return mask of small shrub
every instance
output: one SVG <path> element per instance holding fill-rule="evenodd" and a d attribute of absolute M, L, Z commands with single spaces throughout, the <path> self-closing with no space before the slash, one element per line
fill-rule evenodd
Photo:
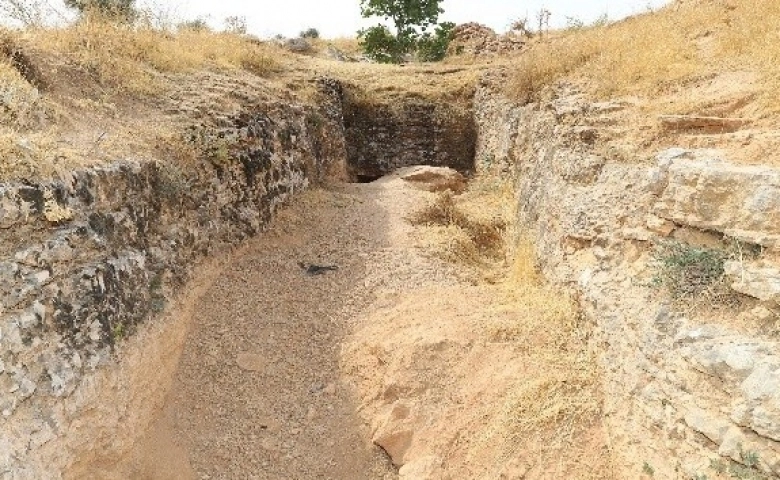
<path fill-rule="evenodd" d="M 307 29 L 300 32 L 299 36 L 302 38 L 312 39 L 316 39 L 320 38 L 320 33 L 317 29 L 312 27 Z"/>
<path fill-rule="evenodd" d="M 504 256 L 504 233 L 506 229 L 506 225 L 502 220 L 498 219 L 487 221 L 473 219 L 460 210 L 455 203 L 452 193 L 444 192 L 438 196 L 433 203 L 412 215 L 408 220 L 415 225 L 423 225 L 453 228 L 463 233 L 465 235 L 452 235 L 453 240 L 457 240 L 457 251 L 469 254 L 455 256 L 473 260 L 480 255 L 492 258 L 498 258 Z"/>
<path fill-rule="evenodd" d="M 360 45 L 368 58 L 380 63 L 400 63 L 404 60 L 404 55 L 412 50 L 413 39 L 399 39 L 386 27 L 382 25 L 378 25 L 357 32 L 360 40 Z"/>
<path fill-rule="evenodd" d="M 655 471 L 653 467 L 646 462 L 644 462 L 643 467 L 643 473 L 651 477 L 654 477 Z"/>
<path fill-rule="evenodd" d="M 576 17 L 570 17 L 565 17 L 566 23 L 566 30 L 577 30 L 581 29 L 585 27 L 585 22 L 580 19 Z"/>
<path fill-rule="evenodd" d="M 198 18 L 196 19 L 190 20 L 182 22 L 177 25 L 177 30 L 181 31 L 198 32 L 210 32 L 211 29 L 206 20 L 202 18 Z"/>
<path fill-rule="evenodd" d="M 241 16 L 230 16 L 225 18 L 225 32 L 240 35 L 245 35 L 248 31 L 246 18 Z"/>
<path fill-rule="evenodd" d="M 134 5 L 136 0 L 65 0 L 65 4 L 69 7 L 78 10 L 80 14 L 96 14 L 108 19 L 123 21 L 130 21 L 135 19 L 137 13 Z"/>
<path fill-rule="evenodd" d="M 724 275 L 724 264 L 728 256 L 725 252 L 703 247 L 696 247 L 673 241 L 659 244 L 656 249 L 655 256 L 657 272 L 654 278 L 654 283 L 665 287 L 675 299 L 692 298 L 705 293 L 721 280 Z"/>

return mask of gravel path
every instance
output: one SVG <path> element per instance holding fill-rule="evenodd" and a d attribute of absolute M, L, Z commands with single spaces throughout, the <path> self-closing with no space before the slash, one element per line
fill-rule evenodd
<path fill-rule="evenodd" d="M 342 343 L 376 299 L 376 293 L 447 281 L 451 274 L 426 264 L 426 260 L 412 249 L 405 215 L 429 195 L 406 186 L 402 180 L 392 177 L 370 184 L 340 186 L 337 190 L 308 192 L 278 216 L 273 228 L 240 252 L 197 305 L 192 326 L 166 408 L 144 445 L 142 459 L 134 468 L 136 478 L 287 479 L 397 479 L 397 473 L 382 450 L 372 444 L 367 426 L 359 419 L 354 390 L 339 371 L 339 356 Z M 312 264 L 339 267 L 314 276 L 304 268 Z"/>

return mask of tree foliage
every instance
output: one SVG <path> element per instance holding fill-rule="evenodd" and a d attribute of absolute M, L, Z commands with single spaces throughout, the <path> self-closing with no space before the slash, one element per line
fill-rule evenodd
<path fill-rule="evenodd" d="M 425 32 L 418 41 L 417 51 L 417 55 L 420 60 L 430 62 L 439 61 L 443 60 L 446 55 L 448 48 L 453 36 L 453 31 L 456 24 L 449 22 L 443 22 L 437 26 L 433 34 Z"/>
<path fill-rule="evenodd" d="M 438 21 L 438 17 L 443 11 L 440 6 L 441 0 L 361 0 L 361 12 L 364 17 L 379 16 L 393 21 L 398 35 L 412 35 L 416 32 L 415 27 L 420 27 L 423 31 Z"/>
<path fill-rule="evenodd" d="M 387 26 L 379 25 L 362 30 L 358 34 L 365 53 L 374 60 L 385 63 L 400 63 L 408 53 L 419 51 L 421 59 L 441 59 L 448 43 L 452 28 L 451 24 L 441 24 L 433 35 L 428 32 L 431 27 L 437 25 L 439 15 L 444 12 L 440 6 L 442 0 L 361 0 L 361 12 L 364 17 L 378 16 L 391 21 L 395 29 L 395 35 Z"/>

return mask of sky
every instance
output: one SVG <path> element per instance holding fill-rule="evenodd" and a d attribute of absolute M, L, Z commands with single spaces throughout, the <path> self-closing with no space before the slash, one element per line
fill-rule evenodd
<path fill-rule="evenodd" d="M 224 17 L 233 16 L 246 17 L 249 33 L 264 37 L 280 34 L 289 37 L 296 36 L 300 31 L 312 27 L 318 29 L 323 37 L 354 36 L 358 29 L 376 24 L 379 19 L 363 20 L 360 15 L 359 0 L 162 0 L 141 0 L 146 4 L 153 3 L 155 8 L 169 15 L 185 19 L 203 18 L 216 28 L 222 28 Z M 606 13 L 610 19 L 615 20 L 661 6 L 669 0 L 443 0 L 442 5 L 445 11 L 440 20 L 461 23 L 472 21 L 488 25 L 499 32 L 504 32 L 513 20 L 526 17 L 532 19 L 544 7 L 552 13 L 550 21 L 551 26 L 565 26 L 568 17 L 590 22 Z"/>

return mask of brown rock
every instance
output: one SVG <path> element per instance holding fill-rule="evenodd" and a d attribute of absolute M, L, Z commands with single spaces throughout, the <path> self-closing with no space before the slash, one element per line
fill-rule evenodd
<path fill-rule="evenodd" d="M 408 425 L 406 421 L 410 415 L 410 408 L 399 402 L 392 406 L 392 407 L 382 420 L 373 437 L 373 443 L 385 450 L 390 457 L 394 465 L 399 466 L 403 466 L 406 462 L 405 456 L 412 444 L 414 433 Z"/>
<path fill-rule="evenodd" d="M 465 177 L 460 173 L 451 168 L 443 167 L 420 166 L 406 169 L 400 173 L 402 179 L 413 184 L 417 187 L 432 192 L 439 192 L 449 190 L 460 193 L 465 189 L 467 181 Z"/>
<path fill-rule="evenodd" d="M 733 132 L 739 129 L 748 122 L 743 119 L 700 116 L 676 115 L 665 115 L 659 117 L 660 124 L 665 130 L 672 131 L 709 131 L 721 133 L 728 132 Z"/>

